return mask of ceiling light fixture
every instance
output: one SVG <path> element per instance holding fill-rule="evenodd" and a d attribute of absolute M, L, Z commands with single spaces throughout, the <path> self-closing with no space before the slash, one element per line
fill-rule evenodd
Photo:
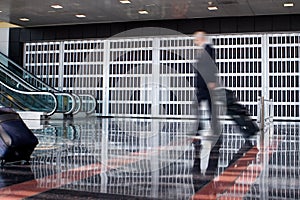
<path fill-rule="evenodd" d="M 141 10 L 139 10 L 138 13 L 142 15 L 146 15 L 150 13 L 146 10 L 144 9 L 143 9 Z"/>
<path fill-rule="evenodd" d="M 19 18 L 20 21 L 26 22 L 31 21 L 27 18 Z"/>
<path fill-rule="evenodd" d="M 214 5 L 213 6 L 213 2 L 208 2 L 208 10 L 213 11 L 218 10 L 218 7 Z"/>
<path fill-rule="evenodd" d="M 57 5 L 51 5 L 52 8 L 56 9 L 60 9 L 64 8 L 60 5 L 56 4 Z"/>
<path fill-rule="evenodd" d="M 293 7 L 294 5 L 295 4 L 291 2 L 287 2 L 282 5 L 285 7 Z"/>
<path fill-rule="evenodd" d="M 76 14 L 75 16 L 78 18 L 85 18 L 87 16 L 83 14 Z"/>
<path fill-rule="evenodd" d="M 208 10 L 213 11 L 218 10 L 218 7 L 216 6 L 208 6 Z"/>
<path fill-rule="evenodd" d="M 132 2 L 129 0 L 120 0 L 120 3 L 125 4 L 130 4 Z"/>

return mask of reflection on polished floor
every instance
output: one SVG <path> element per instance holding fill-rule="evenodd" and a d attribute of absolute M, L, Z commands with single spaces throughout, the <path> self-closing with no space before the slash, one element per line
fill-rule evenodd
<path fill-rule="evenodd" d="M 254 137 L 247 139 L 243 138 L 238 127 L 230 121 L 223 121 L 223 135 L 204 137 L 200 140 L 190 137 L 195 135 L 195 120 L 174 120 L 119 118 L 90 118 L 88 119 L 75 119 L 67 121 L 49 121 L 43 128 L 33 130 L 40 142 L 33 154 L 29 164 L 9 164 L 1 168 L 0 177 L 0 199 L 165 199 L 261 199 L 300 199 L 299 164 L 299 123 L 289 122 L 276 122 Z"/>

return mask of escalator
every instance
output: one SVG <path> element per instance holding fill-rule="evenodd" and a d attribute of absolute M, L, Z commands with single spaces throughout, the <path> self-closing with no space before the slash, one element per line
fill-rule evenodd
<path fill-rule="evenodd" d="M 18 90 L 27 91 L 42 91 L 49 92 L 53 93 L 56 97 L 58 102 L 58 107 L 56 112 L 60 113 L 69 114 L 76 114 L 81 111 L 87 114 L 94 113 L 96 106 L 96 102 L 95 98 L 91 95 L 87 94 L 83 94 L 77 95 L 59 91 L 40 80 L 39 78 L 27 71 L 11 60 L 6 56 L 0 52 L 0 75 L 6 74 L 5 79 L 1 77 L 1 80 L 10 80 L 6 84 Z M 10 84 L 13 79 L 16 84 Z M 15 88 L 16 85 L 19 88 Z"/>
<path fill-rule="evenodd" d="M 51 92 L 45 91 L 41 91 L 37 90 L 32 86 L 27 83 L 23 80 L 17 77 L 10 74 L 12 73 L 3 68 L 0 62 L 0 80 L 1 88 L 0 86 L 1 98 L 1 105 L 11 107 L 17 110 L 24 111 L 42 111 L 49 116 L 55 113 L 61 113 L 68 114 L 74 109 L 74 105 L 75 100 L 73 96 L 67 93 L 59 93 L 55 95 Z"/>
<path fill-rule="evenodd" d="M 43 112 L 45 116 L 50 116 L 52 115 L 57 111 L 58 105 L 57 99 L 55 95 L 49 92 L 39 91 L 23 91 L 15 89 L 14 88 L 7 85 L 7 84 L 0 80 L 0 97 L 1 105 L 3 106 L 10 107 L 16 110 L 17 111 L 30 111 Z"/>

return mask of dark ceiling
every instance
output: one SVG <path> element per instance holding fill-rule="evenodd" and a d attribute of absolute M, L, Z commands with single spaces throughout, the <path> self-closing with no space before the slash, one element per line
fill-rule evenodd
<path fill-rule="evenodd" d="M 119 0 L 0 0 L 0 21 L 6 22 L 25 27 L 64 25 L 77 24 L 98 23 L 121 22 L 151 20 L 176 19 L 208 18 L 213 17 L 244 16 L 275 15 L 286 14 L 300 14 L 300 4 L 299 0 L 210 0 L 131 0 L 131 3 L 121 4 Z M 294 3 L 294 7 L 284 7 L 283 3 Z M 149 14 L 139 14 L 138 11 L 142 9 L 147 10 Z M 208 10 L 208 6 L 215 6 L 219 9 L 212 11 Z M 61 5 L 63 8 L 56 9 L 52 8 L 51 5 Z M 85 18 L 77 18 L 75 14 L 82 14 L 86 16 Z M 26 18 L 30 21 L 20 21 L 20 18 Z"/>

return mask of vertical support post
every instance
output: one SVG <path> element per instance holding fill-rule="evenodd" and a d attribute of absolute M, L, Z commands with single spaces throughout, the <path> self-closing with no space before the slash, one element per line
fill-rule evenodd
<path fill-rule="evenodd" d="M 159 112 L 159 105 L 160 83 L 160 75 L 159 77 L 160 71 L 160 39 L 156 37 L 153 41 L 152 60 L 152 98 L 151 115 L 154 117 L 158 117 L 160 113 Z M 152 187 L 151 196 L 154 197 L 158 197 L 157 194 L 159 183 L 158 185 L 159 179 L 159 170 L 156 170 L 159 168 L 159 164 L 156 159 L 156 162 L 151 162 L 151 167 L 152 175 L 151 173 Z M 160 120 L 152 120 L 151 126 L 152 132 L 153 137 L 149 137 L 148 139 L 148 143 L 152 144 L 153 146 L 158 147 L 159 145 L 159 139 L 160 135 L 159 130 L 159 126 Z"/>
<path fill-rule="evenodd" d="M 58 90 L 63 91 L 63 85 L 64 79 L 63 81 L 64 76 L 63 78 L 64 72 L 64 42 L 60 42 L 59 49 L 59 62 L 58 77 Z"/>
<path fill-rule="evenodd" d="M 272 98 L 270 101 L 269 109 L 270 111 L 269 116 L 270 114 L 270 119 L 268 120 L 270 120 L 269 135 L 270 139 L 272 139 L 272 138 L 274 131 L 274 122 L 273 124 L 274 116 L 274 106 Z M 271 140 L 269 141 L 271 142 Z"/>
<path fill-rule="evenodd" d="M 260 164 L 264 166 L 266 165 L 265 156 L 266 155 L 265 150 L 265 137 L 264 133 L 265 119 L 264 113 L 265 115 L 264 102 L 264 96 L 263 96 L 261 97 L 260 97 L 258 109 L 259 109 L 257 113 L 258 113 L 259 123 L 260 132 L 261 132 L 259 139 L 260 143 L 259 144 L 261 160 L 260 159 Z M 265 193 L 263 188 L 265 187 L 265 182 L 263 179 L 265 178 L 261 178 L 260 181 L 260 194 L 259 194 L 261 199 L 265 199 L 262 197 L 266 196 L 263 194 Z M 260 175 L 264 177 L 268 175 L 265 172 L 265 170 L 262 170 L 264 171 Z"/>
<path fill-rule="evenodd" d="M 154 38 L 153 42 L 152 59 L 152 100 L 151 113 L 153 117 L 158 117 L 159 115 L 159 103 L 160 85 L 160 75 L 159 77 L 160 71 L 160 48 L 159 50 L 160 45 L 160 41 L 158 38 Z"/>
<path fill-rule="evenodd" d="M 260 128 L 262 131 L 263 134 L 263 130 L 265 125 L 265 107 L 264 103 L 265 105 L 264 96 L 262 96 L 262 98 L 260 100 L 261 107 L 260 114 L 261 123 L 260 124 Z"/>
<path fill-rule="evenodd" d="M 269 96 L 269 47 L 268 36 L 267 34 L 263 34 L 262 39 L 262 56 L 261 54 L 262 62 L 262 99 L 270 99 Z"/>
<path fill-rule="evenodd" d="M 270 156 L 268 151 L 266 151 L 266 148 L 269 147 L 272 141 L 272 135 L 274 130 L 273 125 L 273 118 L 274 114 L 273 101 L 262 97 L 259 102 L 258 111 L 258 122 L 260 122 L 260 128 L 261 134 L 259 139 L 260 143 L 260 145 L 258 145 L 260 148 L 261 159 L 261 163 L 260 163 L 263 167 L 263 169 L 268 169 L 269 167 L 269 156 Z M 269 194 L 268 194 L 267 190 L 264 189 L 268 187 L 268 183 L 266 181 L 269 175 L 268 170 L 263 170 L 261 174 L 260 185 L 260 198 L 263 199 L 268 199 Z"/>
<path fill-rule="evenodd" d="M 109 142 L 108 137 L 109 131 L 108 126 L 109 128 L 108 123 L 112 121 L 109 120 L 111 119 L 106 118 L 102 119 L 102 124 L 101 131 L 102 129 L 101 139 L 101 161 L 102 165 L 101 166 L 101 171 L 104 172 L 108 171 L 108 144 Z M 106 193 L 107 191 L 107 184 L 108 182 L 107 175 L 106 173 L 102 173 L 100 174 L 101 178 L 101 191 L 102 193 Z"/>
<path fill-rule="evenodd" d="M 102 111 L 102 116 L 109 116 L 109 84 L 110 66 L 110 42 L 109 40 L 105 40 L 104 43 L 104 48 L 103 65 L 103 94 Z"/>

